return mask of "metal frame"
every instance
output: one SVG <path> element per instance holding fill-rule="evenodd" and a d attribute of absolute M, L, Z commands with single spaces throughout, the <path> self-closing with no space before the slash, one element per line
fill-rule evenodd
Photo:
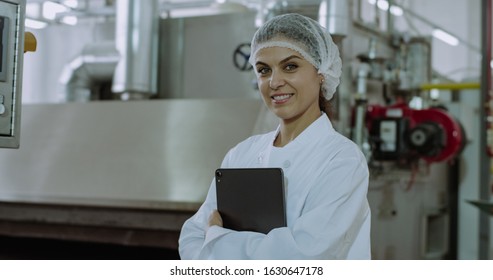
<path fill-rule="evenodd" d="M 0 148 L 19 148 L 20 142 L 20 127 L 21 107 L 22 97 L 21 99 L 22 87 L 23 57 L 24 47 L 24 28 L 25 10 L 26 4 L 25 0 L 0 0 L 0 4 L 10 4 L 16 6 L 14 15 L 10 15 L 3 10 L 0 13 L 0 15 L 9 17 L 14 19 L 10 21 L 10 29 L 15 31 L 14 40 L 14 64 L 12 76 L 10 80 L 7 73 L 7 83 L 13 82 L 12 83 L 13 88 L 12 95 L 6 98 L 7 115 L 2 117 L 10 117 L 11 121 L 11 127 L 10 134 L 6 134 L 0 135 Z"/>
<path fill-rule="evenodd" d="M 488 122 L 487 118 L 491 113 L 492 108 L 487 108 L 491 98 L 491 70 L 490 66 L 492 47 L 492 0 L 482 0 L 481 19 L 481 42 L 482 50 L 481 97 L 480 114 L 481 118 L 480 129 L 481 133 L 480 138 L 480 146 L 482 149 L 480 159 L 481 164 L 479 192 L 480 200 L 489 201 L 491 197 L 489 188 L 490 184 L 490 163 L 491 159 L 488 155 L 488 145 L 487 140 Z M 490 216 L 482 211 L 480 213 L 478 255 L 478 259 L 490 259 Z"/>
<path fill-rule="evenodd" d="M 35 238 L 43 238 L 133 246 L 141 246 L 163 248 L 177 250 L 180 231 L 184 222 L 193 215 L 195 211 L 177 211 L 157 209 L 146 209 L 127 207 L 102 207 L 70 205 L 63 205 L 48 203 L 8 202 L 0 202 L 0 235 Z"/>

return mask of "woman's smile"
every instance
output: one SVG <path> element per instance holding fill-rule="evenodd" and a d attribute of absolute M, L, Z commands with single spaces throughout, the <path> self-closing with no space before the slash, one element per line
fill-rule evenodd
<path fill-rule="evenodd" d="M 272 99 L 274 103 L 278 105 L 283 104 L 289 101 L 289 99 L 295 94 L 287 94 L 282 93 L 278 94 L 275 94 L 271 96 L 271 100 Z"/>

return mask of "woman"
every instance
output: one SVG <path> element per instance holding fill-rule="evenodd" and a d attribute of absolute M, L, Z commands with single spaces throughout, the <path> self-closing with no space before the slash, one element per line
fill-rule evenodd
<path fill-rule="evenodd" d="M 281 167 L 287 182 L 286 207 L 287 227 L 277 228 L 266 234 L 245 231 L 241 232 L 223 228 L 221 218 L 217 211 L 215 185 L 213 180 L 206 200 L 197 213 L 183 224 L 179 242 L 179 251 L 182 259 L 370 259 L 370 211 L 367 200 L 368 170 L 365 158 L 354 143 L 334 130 L 326 112 L 326 102 L 331 99 L 339 82 L 341 71 L 341 61 L 337 47 L 327 32 L 316 21 L 298 14 L 286 14 L 274 18 L 265 23 L 255 34 L 252 41 L 250 61 L 256 72 L 259 88 L 265 104 L 280 119 L 279 127 L 273 132 L 248 138 L 229 151 L 225 157 L 221 168 L 236 168 Z"/>

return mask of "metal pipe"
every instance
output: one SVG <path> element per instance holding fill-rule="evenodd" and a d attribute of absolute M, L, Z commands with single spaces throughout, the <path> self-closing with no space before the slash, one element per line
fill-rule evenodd
<path fill-rule="evenodd" d="M 394 17 L 392 13 L 391 12 L 391 8 L 394 4 L 394 1 L 392 0 L 388 0 L 388 8 L 386 12 L 387 12 L 387 33 L 390 35 L 392 35 L 394 30 Z"/>
<path fill-rule="evenodd" d="M 122 99 L 126 100 L 131 99 L 144 99 L 157 94 L 158 31 L 159 16 L 157 0 L 118 0 L 116 6 L 116 47 L 121 57 L 114 74 L 112 90 L 115 94 L 120 95 Z"/>
<path fill-rule="evenodd" d="M 95 82 L 111 81 L 116 66 L 120 58 L 115 48 L 115 45 L 113 41 L 108 41 L 106 42 L 102 42 L 89 44 L 84 47 L 80 55 L 75 58 L 68 64 L 64 68 L 60 77 L 60 82 L 65 85 L 65 97 L 66 101 L 91 101 L 91 87 Z"/>
<path fill-rule="evenodd" d="M 366 63 L 361 63 L 358 70 L 357 89 L 357 93 L 355 98 L 356 104 L 355 122 L 354 135 L 354 141 L 363 151 L 363 147 L 365 132 L 365 123 L 367 96 L 367 88 L 366 86 L 367 82 L 367 78 L 370 68 L 370 66 Z"/>
<path fill-rule="evenodd" d="M 378 28 L 376 29 L 380 29 L 380 15 L 378 5 L 378 1 L 379 1 L 381 0 L 376 0 L 376 2 L 374 6 L 375 16 L 374 20 L 376 21 L 374 22 L 376 27 Z"/>
<path fill-rule="evenodd" d="M 480 114 L 481 118 L 480 127 L 480 140 L 479 144 L 482 149 L 480 153 L 480 174 L 479 195 L 481 200 L 490 201 L 490 159 L 488 155 L 489 151 L 488 147 L 487 136 L 488 130 L 492 129 L 491 125 L 488 125 L 488 118 L 491 114 L 492 108 L 489 107 L 491 96 L 491 66 L 490 66 L 492 47 L 492 0 L 482 0 L 481 15 L 481 28 L 482 64 L 481 87 L 481 93 Z M 484 260 L 489 259 L 490 243 L 490 216 L 482 211 L 480 211 L 479 232 L 479 258 Z"/>
<path fill-rule="evenodd" d="M 363 22 L 361 21 L 363 21 L 361 12 L 362 10 L 362 8 L 361 1 L 364 1 L 362 0 L 357 0 L 357 18 L 356 16 L 357 21 Z"/>

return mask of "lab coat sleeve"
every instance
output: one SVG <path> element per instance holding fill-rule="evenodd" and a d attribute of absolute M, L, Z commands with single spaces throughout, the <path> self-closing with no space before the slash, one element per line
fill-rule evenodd
<path fill-rule="evenodd" d="M 217 208 L 216 205 L 217 205 L 215 197 L 215 183 L 213 182 L 210 188 L 206 199 L 199 209 L 191 218 L 186 221 L 182 227 L 179 239 L 179 252 L 181 259 L 195 259 L 204 258 L 203 255 L 206 254 L 208 248 L 202 248 L 205 240 L 205 232 L 208 226 L 208 220 L 213 210 Z M 198 256 L 202 252 L 202 257 Z"/>
<path fill-rule="evenodd" d="M 179 253 L 181 259 L 207 259 L 209 254 L 208 253 L 209 247 L 204 248 L 205 236 L 205 232 L 208 227 L 208 221 L 211 214 L 217 207 L 216 191 L 215 180 L 213 179 L 209 189 L 208 193 L 204 202 L 196 213 L 184 223 L 181 230 L 179 240 Z M 228 167 L 232 151 L 230 150 L 223 160 L 221 167 Z"/>
<path fill-rule="evenodd" d="M 350 156 L 330 161 L 326 166 L 322 168 L 316 181 L 309 189 L 301 215 L 289 227 L 277 228 L 266 234 L 251 232 L 239 232 L 215 226 L 210 228 L 206 231 L 204 241 L 199 253 L 194 257 L 212 259 L 347 259 L 349 251 L 360 231 L 370 229 L 363 224 L 368 224 L 370 212 L 367 201 L 368 173 L 366 162 L 362 156 Z"/>

